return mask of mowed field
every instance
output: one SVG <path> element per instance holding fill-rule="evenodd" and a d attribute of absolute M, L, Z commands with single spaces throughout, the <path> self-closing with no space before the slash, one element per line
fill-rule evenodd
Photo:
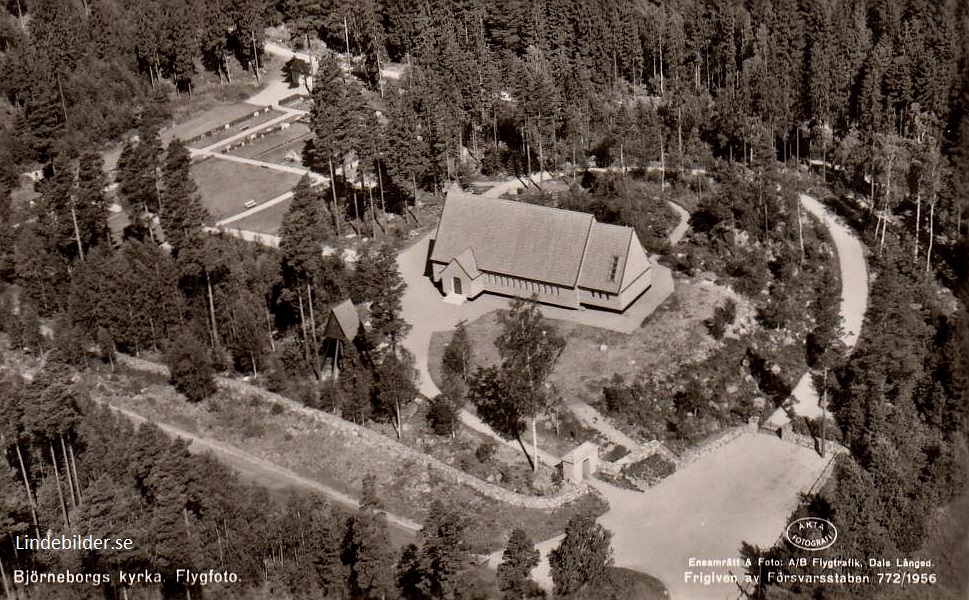
<path fill-rule="evenodd" d="M 192 164 L 192 175 L 198 187 L 203 203 L 215 220 L 220 220 L 245 210 L 245 204 L 250 201 L 261 203 L 291 191 L 300 178 L 299 174 L 283 172 L 262 167 L 213 158 L 209 158 Z"/>
<path fill-rule="evenodd" d="M 284 201 L 246 217 L 232 222 L 230 227 L 261 233 L 274 235 L 278 235 L 283 218 L 292 201 L 288 199 Z"/>

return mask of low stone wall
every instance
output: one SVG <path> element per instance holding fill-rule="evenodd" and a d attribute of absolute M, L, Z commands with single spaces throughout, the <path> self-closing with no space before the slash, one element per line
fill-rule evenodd
<path fill-rule="evenodd" d="M 657 440 L 653 440 L 649 442 L 641 445 L 637 448 L 616 461 L 612 462 L 601 460 L 599 464 L 598 471 L 607 473 L 608 475 L 618 476 L 624 467 L 641 461 L 655 454 L 659 454 L 671 462 L 675 465 L 679 465 L 681 459 L 661 442 Z"/>
<path fill-rule="evenodd" d="M 653 455 L 658 454 L 675 464 L 677 468 L 687 465 L 733 441 L 742 435 L 757 432 L 757 426 L 756 418 L 744 425 L 739 425 L 721 432 L 697 446 L 686 451 L 678 456 L 659 440 L 653 440 L 641 446 L 614 462 L 600 461 L 599 470 L 617 477 L 625 466 L 636 463 Z"/>
<path fill-rule="evenodd" d="M 341 434 L 353 436 L 372 449 L 385 454 L 391 454 L 402 461 L 409 460 L 421 464 L 450 482 L 470 487 L 481 494 L 502 502 L 523 508 L 546 509 L 555 509 L 576 500 L 594 490 L 585 484 L 570 486 L 551 496 L 531 496 L 517 493 L 484 481 L 451 466 L 435 458 L 392 440 L 370 429 L 342 419 L 334 415 L 307 407 L 293 400 L 241 381 L 219 377 L 217 381 L 220 388 L 242 395 L 255 396 L 266 402 L 279 405 Z M 168 376 L 168 369 L 164 365 L 120 354 L 117 358 L 119 362 L 134 370 Z"/>
<path fill-rule="evenodd" d="M 684 466 L 693 462 L 703 457 L 733 441 L 743 435 L 757 432 L 757 424 L 748 424 L 736 426 L 719 433 L 710 439 L 705 441 L 700 445 L 685 452 L 681 455 L 679 466 Z"/>

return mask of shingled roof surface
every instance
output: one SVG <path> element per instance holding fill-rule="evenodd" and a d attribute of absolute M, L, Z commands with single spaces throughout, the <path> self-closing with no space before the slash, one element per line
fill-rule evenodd
<path fill-rule="evenodd" d="M 594 220 L 592 215 L 512 201 L 493 199 L 453 192 L 448 194 L 435 240 L 431 261 L 447 263 L 470 247 L 479 269 L 486 271 L 573 288 L 578 280 L 586 245 Z"/>
<path fill-rule="evenodd" d="M 331 309 L 325 332 L 325 336 L 351 341 L 355 338 L 359 330 L 360 324 L 359 316 L 351 300 L 347 299 L 342 302 Z"/>
<path fill-rule="evenodd" d="M 579 286 L 585 288 L 616 294 L 620 291 L 632 235 L 632 228 L 596 222 L 592 228 L 579 278 Z M 610 279 L 613 260 L 617 262 L 614 278 Z"/>
<path fill-rule="evenodd" d="M 472 248 L 468 247 L 459 255 L 455 259 L 470 277 L 475 278 L 480 275 L 480 271 L 478 268 L 476 259 Z"/>

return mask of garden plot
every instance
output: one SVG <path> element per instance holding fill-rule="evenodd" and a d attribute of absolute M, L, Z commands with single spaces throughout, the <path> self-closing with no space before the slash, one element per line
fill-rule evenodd
<path fill-rule="evenodd" d="M 291 191 L 301 177 L 297 174 L 279 171 L 273 169 L 212 158 L 193 163 L 192 168 L 192 175 L 198 187 L 204 205 L 216 221 L 221 220 L 245 210 L 247 203 L 253 202 L 257 205 Z"/>

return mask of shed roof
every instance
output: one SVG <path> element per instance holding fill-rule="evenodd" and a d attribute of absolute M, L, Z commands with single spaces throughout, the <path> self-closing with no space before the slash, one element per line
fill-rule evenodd
<path fill-rule="evenodd" d="M 345 341 L 352 341 L 356 336 L 359 330 L 360 324 L 360 320 L 355 307 L 349 298 L 339 304 L 331 308 L 325 330 L 326 337 L 341 339 Z"/>
<path fill-rule="evenodd" d="M 487 198 L 452 191 L 447 198 L 435 240 L 431 260 L 447 263 L 471 247 L 478 269 L 572 288 L 577 283 L 590 231 L 594 222 L 593 215 L 512 201 Z"/>

